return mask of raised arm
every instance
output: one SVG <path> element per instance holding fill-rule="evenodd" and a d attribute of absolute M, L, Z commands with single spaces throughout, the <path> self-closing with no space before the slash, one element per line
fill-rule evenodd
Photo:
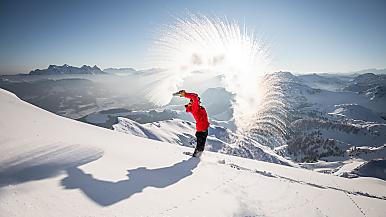
<path fill-rule="evenodd" d="M 183 97 L 188 98 L 192 100 L 193 101 L 192 104 L 192 109 L 195 110 L 199 108 L 199 102 L 198 95 L 196 93 L 192 93 L 184 92 L 185 93 L 181 96 L 185 96 Z"/>

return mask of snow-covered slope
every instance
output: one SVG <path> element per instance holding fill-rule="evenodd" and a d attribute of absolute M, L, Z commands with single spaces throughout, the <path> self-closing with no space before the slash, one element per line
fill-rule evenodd
<path fill-rule="evenodd" d="M 301 75 L 297 76 L 302 82 L 310 87 L 315 88 L 329 90 L 338 90 L 344 87 L 344 82 L 338 78 L 336 77 L 332 77 L 322 76 L 315 73 L 313 74 Z"/>
<path fill-rule="evenodd" d="M 381 74 L 377 75 L 372 73 L 367 73 L 363 74 L 357 76 L 357 77 L 347 84 L 347 86 L 343 89 L 346 90 L 356 92 L 365 96 L 370 99 L 366 106 L 382 116 L 386 117 L 386 74 Z"/>
<path fill-rule="evenodd" d="M 355 120 L 360 120 L 364 121 L 371 122 L 385 123 L 385 120 L 384 120 L 378 115 L 369 109 L 359 105 L 355 104 L 341 104 L 335 106 L 336 108 L 333 112 L 329 113 L 329 114 L 343 117 Z"/>
<path fill-rule="evenodd" d="M 362 165 L 356 169 L 357 173 L 362 176 L 376 177 L 381 179 L 386 180 L 386 171 L 383 169 L 386 168 L 386 160 L 372 160 Z"/>
<path fill-rule="evenodd" d="M 117 124 L 113 125 L 114 130 L 136 136 L 180 145 L 190 147 L 196 147 L 195 127 L 195 123 L 183 120 L 177 119 L 163 121 L 159 121 L 151 123 L 141 124 L 135 121 L 119 116 Z M 248 153 L 241 147 L 233 145 L 238 136 L 235 133 L 221 126 L 217 126 L 212 123 L 208 131 L 208 135 L 205 147 L 207 151 L 217 152 L 265 161 L 286 165 L 296 166 L 294 163 L 280 156 L 268 147 L 262 145 L 255 141 L 252 143 L 254 147 L 248 150 Z M 251 153 L 253 154 L 251 158 Z"/>
<path fill-rule="evenodd" d="M 177 112 L 170 110 L 166 109 L 162 110 L 154 110 L 138 111 L 134 111 L 126 109 L 107 109 L 109 110 L 104 110 L 92 113 L 85 116 L 77 120 L 87 123 L 106 128 L 111 129 L 113 125 L 118 123 L 118 117 L 123 117 L 131 119 L 136 121 L 139 123 L 149 123 L 158 121 L 163 120 L 169 120 L 178 116 Z"/>
<path fill-rule="evenodd" d="M 203 156 L 201 160 L 181 154 L 189 148 L 137 137 L 94 126 L 57 116 L 22 101 L 9 92 L 0 89 L 0 216 L 340 216 L 383 216 L 386 211 L 386 182 L 375 178 L 346 179 L 302 169 L 207 152 Z"/>
<path fill-rule="evenodd" d="M 195 142 L 194 140 L 195 126 L 190 122 L 178 119 L 157 122 L 145 124 L 141 124 L 133 120 L 121 117 L 118 117 L 118 123 L 112 126 L 114 130 L 132 135 L 150 139 L 159 141 L 163 141 L 168 142 L 174 144 L 182 145 L 190 147 L 194 147 Z"/>
<path fill-rule="evenodd" d="M 216 88 L 210 88 L 206 90 L 206 91 L 202 93 L 201 97 L 210 118 L 218 120 L 228 121 L 228 120 L 232 119 L 233 115 L 232 103 L 234 95 L 226 91 L 225 88 L 218 87 Z"/>

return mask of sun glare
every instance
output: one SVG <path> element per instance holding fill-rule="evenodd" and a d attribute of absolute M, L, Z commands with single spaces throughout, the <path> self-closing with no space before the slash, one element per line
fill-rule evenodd
<path fill-rule="evenodd" d="M 162 82 L 150 91 L 149 98 L 155 103 L 159 105 L 167 104 L 171 98 L 171 93 L 177 90 L 181 85 L 184 79 L 193 72 L 198 71 L 208 73 L 214 76 L 218 75 L 222 75 L 225 88 L 230 92 L 235 93 L 235 101 L 233 105 L 235 121 L 237 126 L 241 128 L 251 115 L 255 114 L 259 103 L 259 76 L 271 71 L 268 50 L 264 44 L 262 39 L 257 37 L 253 32 L 248 30 L 244 25 L 241 27 L 238 22 L 219 18 L 211 18 L 201 15 L 189 15 L 186 19 L 179 18 L 173 23 L 163 27 L 160 38 L 155 42 L 155 46 L 151 52 L 153 56 L 153 63 L 156 67 L 165 69 Z M 167 94 L 165 90 L 169 91 Z"/>

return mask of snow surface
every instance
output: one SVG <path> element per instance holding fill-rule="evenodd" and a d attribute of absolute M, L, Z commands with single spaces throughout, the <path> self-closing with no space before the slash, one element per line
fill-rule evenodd
<path fill-rule="evenodd" d="M 114 130 L 128 134 L 145 138 L 191 147 L 196 147 L 196 139 L 195 135 L 196 131 L 195 127 L 195 123 L 179 119 L 168 120 L 142 124 L 126 118 L 118 117 L 118 123 L 112 126 Z M 205 146 L 205 150 L 210 151 L 224 153 L 231 155 L 236 151 L 240 150 L 241 148 L 234 145 L 234 139 L 236 138 L 237 134 L 224 127 L 218 126 L 211 123 L 211 124 L 208 130 L 208 135 Z M 258 155 L 254 159 L 286 165 L 297 166 L 296 164 L 275 153 L 272 149 L 256 142 L 255 144 L 255 150 Z M 241 152 L 237 152 L 237 156 L 249 158 L 249 155 L 245 155 Z"/>
<path fill-rule="evenodd" d="M 372 160 L 364 164 L 357 168 L 357 173 L 362 176 L 376 177 L 381 179 L 386 180 L 386 160 L 380 160 L 382 159 L 378 160 Z"/>
<path fill-rule="evenodd" d="M 0 90 L 0 216 L 340 216 L 383 216 L 386 212 L 386 181 L 374 178 L 347 179 L 303 169 L 290 167 L 209 152 L 205 152 L 201 160 L 184 155 L 181 152 L 192 149 L 129 135 L 79 122 L 58 116 L 22 101 L 8 91 Z"/>
<path fill-rule="evenodd" d="M 385 123 L 385 120 L 384 120 L 378 115 L 373 112 L 369 109 L 359 105 L 355 104 L 343 104 L 339 105 L 335 105 L 335 110 L 329 114 L 338 116 L 342 116 L 348 118 L 356 120 L 361 120 L 371 122 Z"/>

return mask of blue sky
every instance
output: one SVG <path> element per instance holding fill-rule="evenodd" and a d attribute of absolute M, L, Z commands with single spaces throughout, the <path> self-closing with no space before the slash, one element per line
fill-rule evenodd
<path fill-rule="evenodd" d="M 6 1 L 0 1 L 0 74 L 25 73 L 37 68 L 45 68 L 50 64 L 62 65 L 66 63 L 74 66 L 89 65 L 97 65 L 102 68 L 113 67 L 124 67 L 147 68 L 145 60 L 161 26 L 173 22 L 174 16 L 183 17 L 189 12 L 237 20 L 251 28 L 266 39 L 270 46 L 273 63 L 278 69 L 296 72 L 344 72 L 370 68 L 386 68 L 386 1 L 365 0 L 319 0 L 248 1 L 244 0 L 224 1 L 215 0 L 207 1 L 198 0 L 186 1 L 157 0 L 119 1 L 40 1 Z"/>

